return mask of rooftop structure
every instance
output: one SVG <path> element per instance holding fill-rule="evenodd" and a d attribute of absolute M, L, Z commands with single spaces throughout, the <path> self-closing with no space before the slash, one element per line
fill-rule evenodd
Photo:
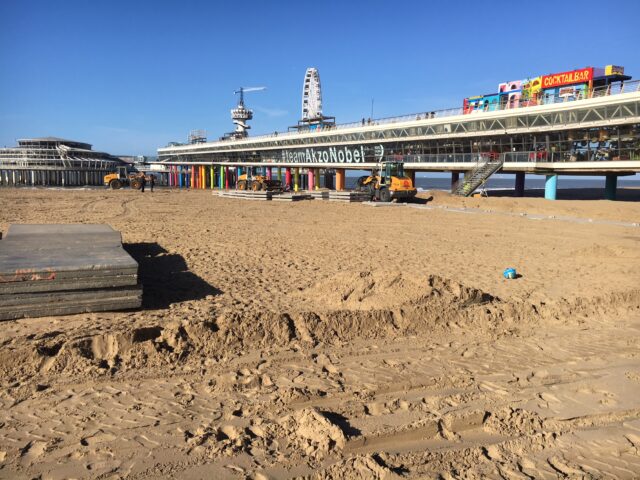
<path fill-rule="evenodd" d="M 68 140 L 56 137 L 39 137 L 41 138 L 23 139 L 18 139 L 17 142 L 19 147 L 36 147 L 34 148 L 42 147 L 46 147 L 50 148 L 64 145 L 65 146 L 72 148 L 84 150 L 92 150 L 92 145 L 87 143 Z"/>

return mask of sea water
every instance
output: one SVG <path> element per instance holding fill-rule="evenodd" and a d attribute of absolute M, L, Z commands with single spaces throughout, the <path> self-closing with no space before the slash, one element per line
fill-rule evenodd
<path fill-rule="evenodd" d="M 594 188 L 601 189 L 605 187 L 605 180 L 604 176 L 594 177 L 584 177 L 558 176 L 558 189 L 590 189 Z M 441 174 L 432 174 L 418 173 L 416 176 L 416 188 L 426 190 L 442 190 L 449 191 L 451 187 L 451 180 L 450 175 L 444 176 Z M 492 176 L 487 182 L 485 187 L 489 190 L 499 190 L 506 189 L 511 190 L 515 188 L 515 175 L 500 174 Z M 525 182 L 525 189 L 544 189 L 545 185 L 545 177 L 542 175 L 527 175 Z M 640 188 L 640 175 L 634 175 L 627 178 L 623 177 L 618 177 L 618 187 L 623 188 L 629 188 L 633 187 Z M 361 176 L 366 174 L 366 172 L 348 172 L 346 176 L 346 188 L 353 188 L 357 179 Z M 459 175 L 462 181 L 463 176 Z"/>

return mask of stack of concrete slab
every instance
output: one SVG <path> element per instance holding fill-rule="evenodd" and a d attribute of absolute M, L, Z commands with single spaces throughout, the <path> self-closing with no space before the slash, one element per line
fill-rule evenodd
<path fill-rule="evenodd" d="M 120 234 L 107 225 L 90 224 L 54 225 L 38 225 L 16 224 L 10 226 L 5 237 L 0 240 L 0 320 L 100 311 L 140 308 L 142 300 L 142 286 L 138 284 L 138 264 L 123 248 Z"/>
<path fill-rule="evenodd" d="M 329 194 L 329 201 L 346 202 L 364 202 L 370 200 L 369 194 L 363 192 L 351 191 L 331 191 Z"/>
<path fill-rule="evenodd" d="M 328 190 L 312 190 L 307 192 L 307 194 L 311 196 L 313 199 L 318 200 L 329 200 L 330 191 Z"/>
<path fill-rule="evenodd" d="M 310 200 L 314 198 L 306 192 L 292 192 L 290 193 L 284 193 L 280 195 L 275 196 L 271 199 L 275 201 L 292 202 L 306 200 Z"/>
<path fill-rule="evenodd" d="M 382 208 L 389 207 L 404 207 L 409 205 L 406 203 L 402 203 L 382 202 L 378 201 L 378 202 L 369 201 L 362 203 L 365 205 L 373 207 L 378 207 Z"/>
<path fill-rule="evenodd" d="M 271 200 L 273 196 L 277 195 L 277 192 L 265 191 L 237 190 L 227 190 L 218 192 L 218 196 L 230 198 L 238 198 L 247 200 L 262 201 L 266 201 Z"/>

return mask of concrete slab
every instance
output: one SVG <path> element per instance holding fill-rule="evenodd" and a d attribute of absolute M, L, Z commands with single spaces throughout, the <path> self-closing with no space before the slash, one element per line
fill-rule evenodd
<path fill-rule="evenodd" d="M 311 200 L 314 198 L 309 195 L 305 193 L 293 193 L 289 194 L 284 194 L 272 197 L 272 201 L 290 202 L 307 200 Z"/>
<path fill-rule="evenodd" d="M 92 241 L 115 246 L 121 246 L 122 242 L 121 234 L 110 226 L 105 224 L 11 224 L 3 240 L 13 242 L 17 241 L 38 243 L 42 241 L 42 237 L 46 237 L 49 242 L 61 243 L 70 242 L 74 243 Z"/>
<path fill-rule="evenodd" d="M 370 196 L 364 192 L 344 191 L 331 191 L 329 195 L 329 201 L 349 202 L 364 202 L 370 200 Z"/>
<path fill-rule="evenodd" d="M 43 306 L 61 304 L 72 302 L 106 301 L 113 298 L 120 298 L 141 296 L 143 289 L 139 286 L 123 287 L 103 289 L 93 289 L 29 293 L 25 293 L 18 295 L 0 295 L 0 311 L 4 311 L 12 307 L 37 306 Z"/>
<path fill-rule="evenodd" d="M 238 191 L 228 191 L 218 192 L 218 196 L 229 198 L 238 198 L 248 200 L 270 201 L 275 192 L 263 191 L 256 192 L 252 191 L 244 191 L 240 190 Z"/>
<path fill-rule="evenodd" d="M 9 294 L 17 294 L 39 292 L 45 292 L 88 289 L 109 288 L 137 285 L 138 279 L 137 274 L 104 276 L 99 277 L 91 276 L 89 272 L 78 272 L 86 275 L 67 278 L 62 278 L 58 277 L 49 281 L 43 280 L 0 283 L 0 295 Z"/>
<path fill-rule="evenodd" d="M 99 276 L 102 271 L 111 271 L 116 270 L 122 273 L 129 274 L 137 272 L 137 262 L 121 247 L 97 247 L 93 248 L 89 245 L 79 248 L 62 248 L 48 247 L 42 244 L 33 249 L 29 244 L 23 245 L 15 245 L 3 239 L 0 243 L 0 283 L 20 281 L 52 280 L 56 278 L 63 272 L 89 271 L 94 276 Z"/>
<path fill-rule="evenodd" d="M 67 315 L 71 314 L 135 309 L 141 307 L 141 297 L 131 297 L 113 298 L 103 301 L 73 302 L 63 303 L 45 306 L 30 306 L 22 308 L 14 308 L 4 311 L 0 311 L 0 320 L 10 320 L 22 318 L 33 318 L 47 316 Z"/>
<path fill-rule="evenodd" d="M 50 225 L 17 224 L 10 226 L 4 239 L 0 240 L 0 320 L 27 317 L 45 316 L 96 311 L 128 309 L 140 307 L 142 302 L 142 287 L 138 284 L 138 263 L 122 248 L 121 235 L 109 226 L 92 224 Z"/>
<path fill-rule="evenodd" d="M 316 200 L 329 200 L 330 192 L 329 190 L 321 190 L 317 191 L 312 191 L 304 192 Z"/>
<path fill-rule="evenodd" d="M 368 202 L 363 202 L 363 204 L 368 206 L 375 207 L 403 207 L 408 205 L 405 203 L 383 202 L 378 202 L 366 201 Z"/>

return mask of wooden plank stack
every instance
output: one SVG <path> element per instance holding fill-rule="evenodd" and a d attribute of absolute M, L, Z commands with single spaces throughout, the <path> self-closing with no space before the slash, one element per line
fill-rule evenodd
<path fill-rule="evenodd" d="M 138 264 L 123 248 L 120 234 L 107 225 L 92 224 L 46 225 L 12 224 L 9 228 L 5 237 L 0 240 L 0 320 L 101 311 L 140 308 L 142 300 L 142 286 L 138 284 Z"/>

